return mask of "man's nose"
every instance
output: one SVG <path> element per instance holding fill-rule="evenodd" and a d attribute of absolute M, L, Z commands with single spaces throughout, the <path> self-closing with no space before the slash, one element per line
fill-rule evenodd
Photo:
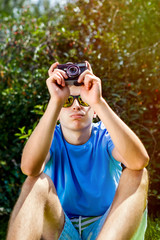
<path fill-rule="evenodd" d="M 74 98 L 73 106 L 72 104 L 73 109 L 79 109 L 81 106 L 76 98 L 75 100 Z"/>

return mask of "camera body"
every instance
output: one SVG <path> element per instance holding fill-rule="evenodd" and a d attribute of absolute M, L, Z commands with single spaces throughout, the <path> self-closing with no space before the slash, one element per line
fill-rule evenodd
<path fill-rule="evenodd" d="M 65 71 L 68 77 L 68 78 L 64 80 L 68 83 L 66 84 L 72 85 L 79 86 L 83 84 L 84 83 L 79 83 L 77 82 L 78 78 L 82 72 L 83 73 L 87 68 L 87 66 L 86 62 L 79 63 L 75 63 L 69 62 L 65 64 L 59 64 L 57 67 L 57 68 L 62 70 Z"/>

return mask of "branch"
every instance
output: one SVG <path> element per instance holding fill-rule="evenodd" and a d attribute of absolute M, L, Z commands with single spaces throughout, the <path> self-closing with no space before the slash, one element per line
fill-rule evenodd
<path fill-rule="evenodd" d="M 111 31 L 115 30 L 114 29 L 115 21 L 115 19 L 119 11 L 119 9 L 117 8 L 113 16 L 112 25 Z"/>
<path fill-rule="evenodd" d="M 146 50 L 150 50 L 157 47 L 160 43 L 160 41 L 159 41 L 155 43 L 151 46 L 139 49 L 134 52 L 128 56 L 129 58 L 132 57 L 138 53 Z"/>

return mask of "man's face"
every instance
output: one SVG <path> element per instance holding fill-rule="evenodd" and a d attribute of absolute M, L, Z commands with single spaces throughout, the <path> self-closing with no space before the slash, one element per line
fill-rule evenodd
<path fill-rule="evenodd" d="M 79 104 L 78 100 L 76 98 L 72 104 L 73 105 L 67 108 L 62 108 L 59 117 L 62 129 L 62 130 L 65 129 L 63 128 L 77 131 L 82 130 L 86 130 L 84 129 L 90 127 L 93 119 L 94 112 L 91 108 L 89 105 L 89 107 L 85 107 Z M 70 95 L 71 95 L 75 96 L 80 95 L 80 91 L 81 87 L 79 87 L 72 85 L 74 86 L 69 86 L 70 90 Z"/>

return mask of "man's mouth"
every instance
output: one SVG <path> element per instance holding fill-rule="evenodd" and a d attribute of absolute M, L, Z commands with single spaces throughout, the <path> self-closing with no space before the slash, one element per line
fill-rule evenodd
<path fill-rule="evenodd" d="M 85 116 L 83 114 L 77 113 L 73 113 L 75 114 L 71 114 L 71 118 L 78 119 L 83 118 Z"/>

